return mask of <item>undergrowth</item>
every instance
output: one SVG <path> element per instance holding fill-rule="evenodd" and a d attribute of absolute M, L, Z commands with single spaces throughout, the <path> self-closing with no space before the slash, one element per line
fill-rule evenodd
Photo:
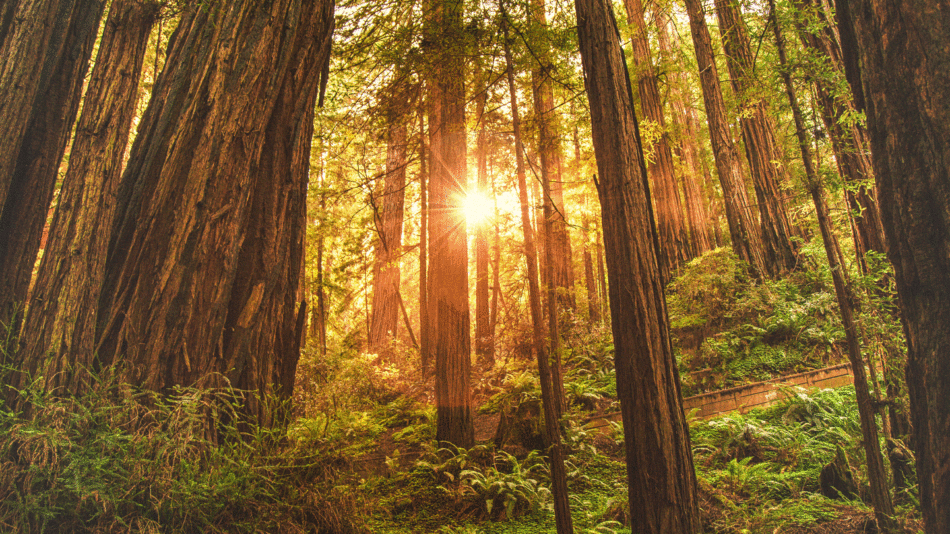
<path fill-rule="evenodd" d="M 333 480 L 322 460 L 299 448 L 279 430 L 229 423 L 240 420 L 239 394 L 216 395 L 206 390 L 179 388 L 167 395 L 141 391 L 107 377 L 96 381 L 90 391 L 81 397 L 49 395 L 36 387 L 19 392 L 24 409 L 0 408 L 0 532 L 322 532 L 345 533 L 361 531 L 351 518 L 359 505 L 350 492 L 317 481 Z"/>

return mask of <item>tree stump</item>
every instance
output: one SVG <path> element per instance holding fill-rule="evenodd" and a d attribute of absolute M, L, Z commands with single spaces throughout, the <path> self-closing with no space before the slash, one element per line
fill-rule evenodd
<path fill-rule="evenodd" d="M 823 467 L 820 473 L 820 490 L 821 494 L 829 498 L 836 499 L 853 499 L 858 498 L 858 489 L 856 485 L 851 467 L 846 457 L 842 448 L 838 445 L 835 459 L 831 462 Z"/>

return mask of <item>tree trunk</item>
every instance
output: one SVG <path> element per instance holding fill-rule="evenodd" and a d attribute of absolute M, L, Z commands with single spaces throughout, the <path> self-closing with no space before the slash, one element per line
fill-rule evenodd
<path fill-rule="evenodd" d="M 43 232 L 58 176 L 58 170 L 77 115 L 84 80 L 105 2 L 101 0 L 21 0 L 12 8 L 7 1 L 4 11 L 14 10 L 0 48 L 0 130 L 5 133 L 0 145 L 0 292 L 0 324 L 16 330 L 15 322 L 22 316 Z"/>
<path fill-rule="evenodd" d="M 950 340 L 947 324 L 950 317 L 950 176 L 950 150 L 946 141 L 950 136 L 950 54 L 945 43 L 950 32 L 950 15 L 942 4 L 889 0 L 870 4 L 838 0 L 837 12 L 847 75 L 859 108 L 866 112 L 883 225 L 888 246 L 888 256 L 894 267 L 908 350 L 907 381 L 910 397 L 921 504 L 927 534 L 950 532 L 950 381 L 950 360 L 945 356 Z"/>
<path fill-rule="evenodd" d="M 424 114 L 420 112 L 419 123 L 419 151 L 420 169 L 419 173 L 420 193 L 420 226 L 419 249 L 419 277 L 420 329 L 420 357 L 421 373 L 424 378 L 428 377 L 429 369 L 432 364 L 431 319 L 429 311 L 428 272 L 428 241 L 429 237 L 428 224 L 429 205 L 427 195 L 427 188 L 428 174 L 426 165 L 428 152 L 431 148 L 426 143 L 426 129 Z M 429 109 L 435 106 L 427 102 Z M 433 98 L 430 91 L 429 99 Z M 427 88 L 432 86 L 427 84 Z"/>
<path fill-rule="evenodd" d="M 121 182 L 100 307 L 98 356 L 104 365 L 123 362 L 132 382 L 160 392 L 177 385 L 226 386 L 253 392 L 245 407 L 246 415 L 266 425 L 275 422 L 270 406 L 261 401 L 268 395 L 290 399 L 299 352 L 296 325 L 298 287 L 303 263 L 303 226 L 314 109 L 320 86 L 319 71 L 328 58 L 333 15 L 333 3 L 280 0 L 264 4 L 248 0 L 211 8 L 201 5 L 187 10 L 171 42 L 168 61 L 144 116 Z"/>
<path fill-rule="evenodd" d="M 885 254 L 884 234 L 873 184 L 874 177 L 866 129 L 858 123 L 849 124 L 845 117 L 855 112 L 853 100 L 837 95 L 836 84 L 829 81 L 827 75 L 817 75 L 813 78 L 825 128 L 829 132 L 839 172 L 849 187 L 845 189 L 848 204 L 854 215 L 854 242 L 859 263 L 866 272 L 865 253 L 871 250 Z M 824 3 L 813 0 L 796 0 L 795 4 L 802 16 L 798 26 L 799 34 L 804 45 L 822 60 L 833 75 L 844 77 L 841 49 L 834 28 L 834 23 L 826 11 Z M 814 32 L 808 28 L 818 28 Z"/>
<path fill-rule="evenodd" d="M 651 132 L 650 138 L 655 140 L 650 148 L 646 150 L 651 155 L 647 157 L 648 175 L 652 180 L 660 247 L 658 251 L 661 273 L 664 284 L 671 279 L 672 272 L 693 255 L 692 247 L 686 230 L 685 219 L 674 172 L 672 155 L 659 87 L 649 43 L 644 11 L 641 0 L 623 0 L 631 27 L 631 44 L 636 71 L 641 109 L 644 119 L 639 128 Z"/>
<path fill-rule="evenodd" d="M 558 309 L 574 309 L 576 305 L 573 292 L 574 280 L 572 265 L 572 252 L 563 195 L 561 129 L 558 111 L 555 109 L 552 77 L 554 68 L 551 63 L 549 40 L 545 32 L 549 32 L 544 0 L 532 0 L 531 11 L 532 22 L 542 37 L 529 45 L 535 50 L 537 63 L 532 73 L 532 82 L 535 111 L 538 123 L 538 153 L 540 164 L 542 184 L 546 184 L 548 192 L 544 193 L 543 205 L 545 210 L 545 217 L 551 224 L 551 236 L 545 236 L 545 250 L 551 249 L 553 263 L 549 273 L 556 291 Z"/>
<path fill-rule="evenodd" d="M 871 498 L 878 524 L 884 532 L 898 532 L 897 527 L 893 520 L 894 509 L 888 489 L 875 418 L 874 401 L 869 393 L 864 360 L 861 354 L 852 301 L 852 289 L 845 276 L 844 267 L 839 261 L 840 251 L 834 235 L 824 198 L 821 183 L 813 165 L 809 142 L 806 136 L 803 117 L 787 65 L 783 36 L 777 23 L 774 0 L 768 0 L 773 15 L 772 26 L 778 52 L 783 80 L 795 123 L 797 136 L 806 174 L 807 186 L 815 205 L 820 231 L 831 271 L 842 321 L 845 329 L 849 358 L 851 363 L 867 464 Z"/>
<path fill-rule="evenodd" d="M 48 387 L 80 394 L 87 386 L 85 372 L 95 368 L 95 335 L 99 291 L 103 278 L 116 192 L 138 95 L 137 91 L 150 31 L 158 17 L 161 4 L 136 0 L 115 0 L 111 7 L 72 146 L 68 170 L 65 176 L 23 329 L 17 367 L 28 374 L 18 384 L 40 375 L 46 378 Z"/>
<path fill-rule="evenodd" d="M 434 142 L 431 161 L 430 202 L 430 314 L 438 317 L 433 333 L 435 340 L 435 387 L 437 414 L 436 440 L 467 448 L 475 443 L 471 406 L 470 370 L 471 364 L 470 316 L 468 298 L 468 258 L 466 225 L 460 203 L 467 189 L 464 73 L 463 50 L 463 0 L 441 0 L 438 14 L 441 48 L 434 69 L 433 85 L 438 86 L 439 99 L 435 103 L 440 108 L 438 122 L 429 124 L 430 129 L 441 133 L 438 145 Z"/>
<path fill-rule="evenodd" d="M 524 150 L 522 141 L 520 116 L 514 79 L 508 32 L 507 14 L 503 13 L 504 50 L 505 54 L 515 141 L 516 166 L 524 243 L 527 264 L 530 308 L 534 346 L 537 359 L 542 396 L 542 403 L 546 435 L 549 442 L 549 452 L 553 495 L 555 503 L 556 526 L 558 534 L 568 534 L 573 532 L 566 481 L 566 475 L 558 421 L 559 417 L 552 377 L 545 346 L 541 310 L 537 251 L 534 240 L 534 231 L 531 225 L 525 173 Z"/>
<path fill-rule="evenodd" d="M 751 210 L 742 178 L 738 154 L 730 131 L 710 37 L 702 5 L 699 0 L 685 0 L 699 71 L 711 142 L 724 199 L 725 209 L 733 247 L 739 257 L 749 263 L 754 272 L 761 276 L 770 272 L 765 262 L 755 216 Z"/>
<path fill-rule="evenodd" d="M 681 71 L 674 69 L 668 73 L 670 80 L 670 100 L 674 111 L 671 115 L 675 131 L 679 133 L 680 137 L 675 150 L 681 161 L 681 176 L 687 223 L 688 223 L 692 256 L 699 256 L 715 247 L 710 234 L 710 221 L 705 205 L 700 184 L 702 169 L 699 159 L 697 144 L 699 137 L 695 110 L 687 104 L 683 91 L 686 82 Z M 662 54 L 669 57 L 672 51 L 668 29 L 670 17 L 663 14 L 657 22 L 659 47 Z"/>
<path fill-rule="evenodd" d="M 593 324 L 602 322 L 600 295 L 598 293 L 598 289 L 595 281 L 594 272 L 593 260 L 591 252 L 591 245 L 589 236 L 590 228 L 590 222 L 585 216 L 584 225 L 584 236 L 585 234 L 584 249 L 585 283 L 587 291 L 589 322 Z"/>
<path fill-rule="evenodd" d="M 781 184 L 784 174 L 775 162 L 783 158 L 777 147 L 765 97 L 756 81 L 755 63 L 745 25 L 735 0 L 715 0 L 727 62 L 733 89 L 738 102 L 742 134 L 758 203 L 761 242 L 767 274 L 774 278 L 794 268 L 797 263 L 796 255 L 790 239 L 791 231 L 788 219 L 788 212 Z"/>
<path fill-rule="evenodd" d="M 611 320 L 614 339 L 618 392 L 623 419 L 631 517 L 636 518 L 638 532 L 662 533 L 692 533 L 700 530 L 696 480 L 678 376 L 669 335 L 669 323 L 656 254 L 658 245 L 632 93 L 617 29 L 609 3 L 604 0 L 576 0 L 578 34 L 591 113 L 594 146 L 600 178 L 599 186 L 610 289 Z"/>
<path fill-rule="evenodd" d="M 494 364 L 494 331 L 492 327 L 489 300 L 489 218 L 477 224 L 475 241 L 476 253 L 476 314 L 475 351 L 477 360 L 488 369 Z M 488 82 L 491 72 L 480 71 L 478 78 L 481 86 L 476 98 L 476 122 L 478 129 L 476 154 L 477 162 L 477 193 L 486 198 L 489 187 L 488 178 L 488 133 L 484 115 L 488 94 Z"/>
<path fill-rule="evenodd" d="M 400 111 L 406 104 L 406 99 L 394 97 L 396 101 L 389 103 L 386 171 L 384 187 L 380 200 L 373 199 L 374 219 L 377 235 L 375 258 L 372 308 L 368 343 L 370 352 L 381 355 L 386 359 L 393 357 L 392 344 L 395 339 L 399 318 L 399 306 L 400 264 L 402 253 L 402 236 L 405 198 L 407 126 Z"/>

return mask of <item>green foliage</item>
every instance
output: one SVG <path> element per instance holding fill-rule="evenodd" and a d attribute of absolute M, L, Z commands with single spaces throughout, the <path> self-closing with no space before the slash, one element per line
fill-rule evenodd
<path fill-rule="evenodd" d="M 817 262 L 814 269 L 794 273 L 785 279 L 757 281 L 749 276 L 747 267 L 731 250 L 717 249 L 691 261 L 668 287 L 668 302 L 675 348 L 678 354 L 685 396 L 825 366 L 841 356 L 836 346 L 845 339 L 830 281 Z"/>
<path fill-rule="evenodd" d="M 25 410 L 0 409 L 0 523 L 2 530 L 24 532 L 112 532 L 116 531 L 173 532 L 297 532 L 302 524 L 314 524 L 341 532 L 357 532 L 350 518 L 355 504 L 350 494 L 314 485 L 326 474 L 320 461 L 305 451 L 299 450 L 280 431 L 232 422 L 241 420 L 239 395 L 180 387 L 166 396 L 139 391 L 112 379 L 96 382 L 91 391 L 82 397 L 56 397 L 35 389 L 19 392 L 29 405 Z"/>

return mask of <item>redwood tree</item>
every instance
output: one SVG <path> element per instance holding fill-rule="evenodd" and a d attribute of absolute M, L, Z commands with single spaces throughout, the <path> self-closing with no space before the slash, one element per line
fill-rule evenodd
<path fill-rule="evenodd" d="M 153 1 L 115 0 L 111 6 L 73 142 L 68 170 L 65 176 L 22 333 L 18 367 L 32 376 L 41 371 L 50 386 L 64 386 L 74 393 L 83 389 L 83 378 L 76 373 L 94 366 L 96 320 L 100 288 L 103 278 L 116 192 L 138 95 L 137 90 L 151 28 L 158 19 L 162 4 Z M 49 367 L 41 368 L 46 357 L 51 358 Z"/>
<path fill-rule="evenodd" d="M 614 338 L 618 393 L 623 419 L 631 517 L 637 521 L 637 532 L 690 533 L 700 531 L 696 480 L 677 370 L 669 333 L 669 323 L 657 259 L 658 242 L 630 83 L 613 14 L 607 0 L 575 0 L 579 40 L 590 107 L 594 146 L 600 178 L 599 191 L 607 258 L 612 329 Z"/>
<path fill-rule="evenodd" d="M 81 90 L 105 2 L 101 0 L 6 0 L 0 8 L 0 78 L 0 131 L 4 131 L 0 146 L 0 324 L 11 327 L 15 315 L 23 311 L 36 258 L 57 178 L 57 172 L 78 111 Z"/>
<path fill-rule="evenodd" d="M 641 110 L 644 116 L 645 127 L 654 132 L 652 136 L 656 139 L 650 151 L 652 155 L 647 162 L 648 174 L 652 181 L 660 246 L 659 253 L 661 272 L 664 280 L 668 281 L 673 271 L 694 254 L 686 229 L 684 212 L 675 177 L 672 154 L 662 102 L 647 33 L 644 10 L 641 0 L 623 0 L 632 29 L 631 45 L 636 70 Z"/>
<path fill-rule="evenodd" d="M 750 169 L 757 201 L 760 225 L 760 234 L 765 266 L 769 275 L 774 277 L 794 268 L 797 262 L 795 251 L 790 239 L 791 231 L 782 183 L 785 174 L 776 162 L 783 159 L 776 142 L 768 105 L 756 79 L 754 56 L 750 45 L 748 33 L 735 0 L 715 0 L 731 83 L 738 102 L 738 112 L 745 149 Z"/>
<path fill-rule="evenodd" d="M 263 395 L 290 396 L 299 353 L 300 331 L 298 292 L 303 260 L 304 214 L 314 109 L 320 85 L 320 74 L 328 58 L 333 12 L 331 1 L 276 0 L 268 2 L 242 1 L 203 4 L 188 7 L 170 44 L 167 65 L 155 87 L 121 181 L 100 306 L 98 357 L 103 365 L 122 362 L 132 382 L 160 392 L 176 385 L 225 385 Z M 251 394 L 245 407 L 248 416 L 266 424 L 273 420 L 267 405 Z"/>
<path fill-rule="evenodd" d="M 902 0 L 884 0 L 873 3 L 854 0 L 837 0 L 837 12 L 847 75 L 859 108 L 865 109 L 889 259 L 893 263 L 908 350 L 907 376 L 922 509 L 926 532 L 933 534 L 950 532 L 950 401 L 950 358 L 946 358 L 950 341 L 950 155 L 950 84 L 950 49 L 946 46 L 950 30 L 950 12 L 943 3 Z"/>
<path fill-rule="evenodd" d="M 466 223 L 460 207 L 467 188 L 465 112 L 463 0 L 440 0 L 435 14 L 439 39 L 431 69 L 434 98 L 432 105 L 438 108 L 436 121 L 429 124 L 430 132 L 439 132 L 439 141 L 432 140 L 431 172 L 429 187 L 429 313 L 435 327 L 430 333 L 434 339 L 437 422 L 436 437 L 438 441 L 452 443 L 460 447 L 470 447 L 474 442 L 470 380 L 471 364 L 470 314 L 468 299 L 468 259 Z"/>
<path fill-rule="evenodd" d="M 723 194 L 726 214 L 733 248 L 739 257 L 749 263 L 759 276 L 770 272 L 765 263 L 755 216 L 750 207 L 741 173 L 739 158 L 732 136 L 722 94 L 710 35 L 705 20 L 705 12 L 700 0 L 685 0 L 699 70 L 704 102 L 716 167 Z"/>

